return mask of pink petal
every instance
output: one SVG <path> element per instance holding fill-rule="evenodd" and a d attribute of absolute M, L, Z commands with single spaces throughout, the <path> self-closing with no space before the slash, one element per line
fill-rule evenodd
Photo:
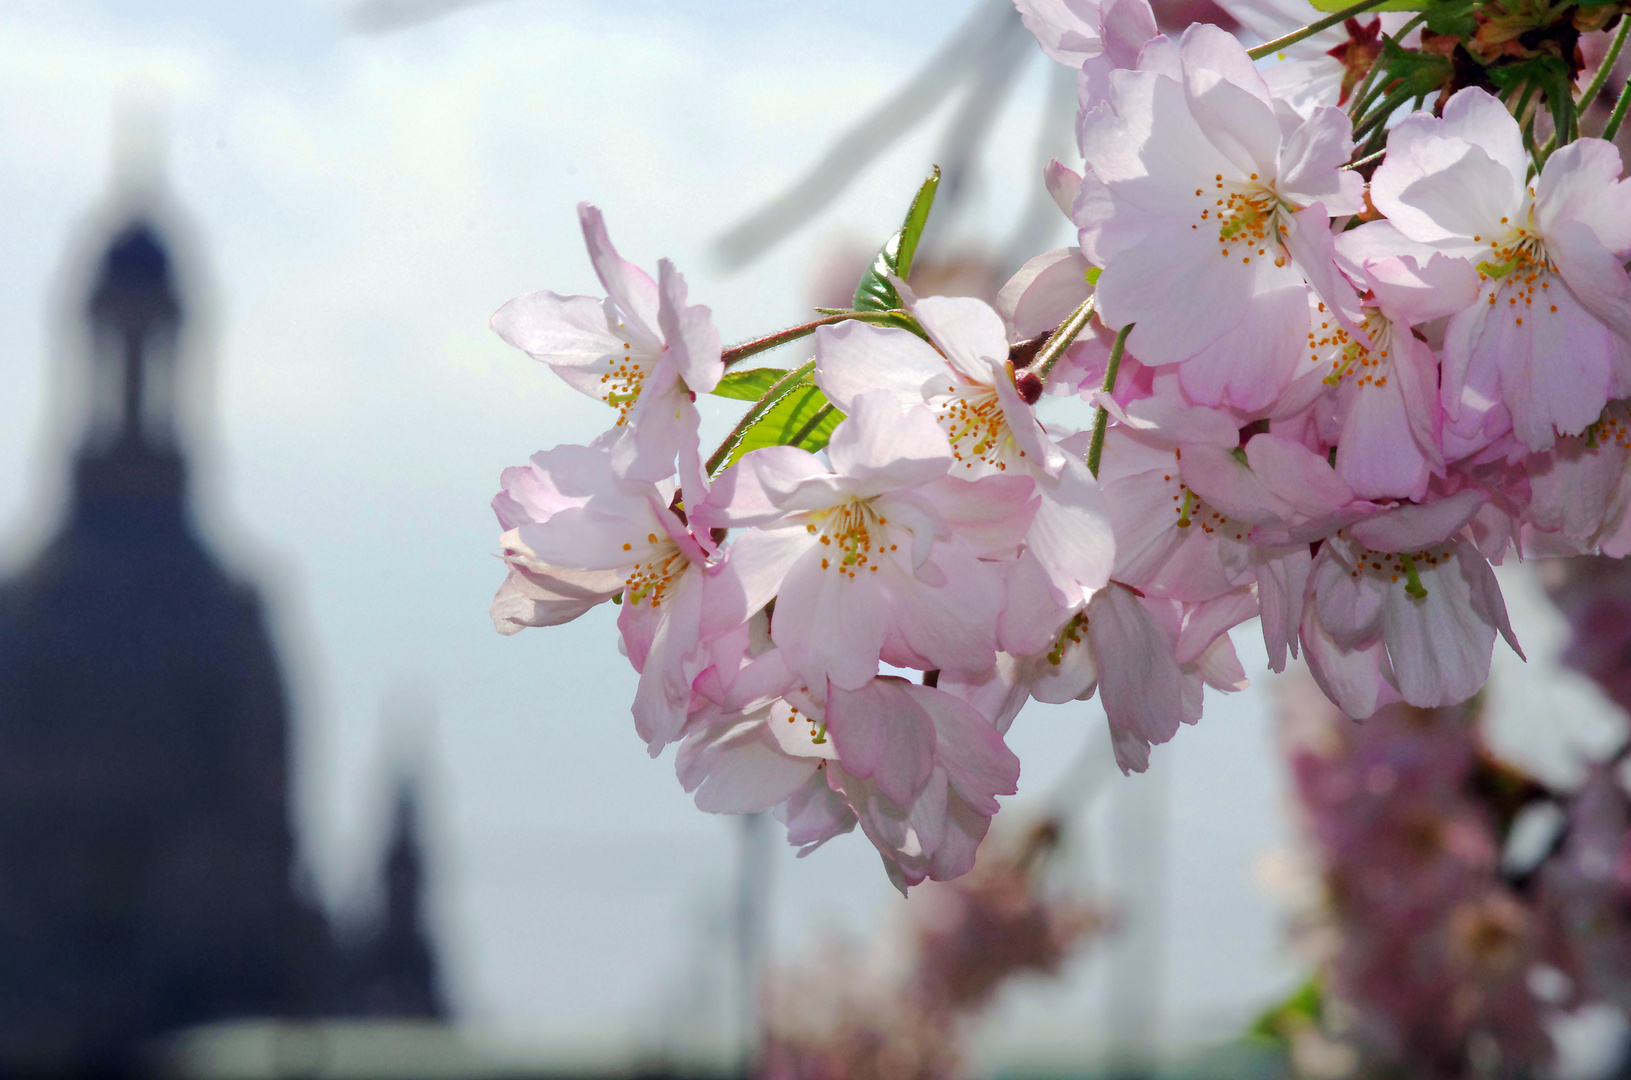
<path fill-rule="evenodd" d="M 1021 765 L 991 722 L 967 703 L 941 690 L 907 684 L 905 690 L 933 722 L 935 731 L 934 753 L 954 790 L 972 808 L 988 818 L 999 810 L 996 796 L 1015 794 Z"/>
<path fill-rule="evenodd" d="M 1349 535 L 1375 552 L 1410 552 L 1444 542 L 1462 529 L 1489 497 L 1483 492 L 1469 488 L 1447 498 L 1423 505 L 1407 504 L 1383 512 L 1351 526 Z"/>
<path fill-rule="evenodd" d="M 899 805 L 912 802 L 928 782 L 936 754 L 936 724 L 902 680 L 894 678 L 876 678 L 851 691 L 835 687 L 828 694 L 826 716 L 827 728 L 846 771 L 875 782 L 882 793 Z"/>
<path fill-rule="evenodd" d="M 621 258 L 610 242 L 601 212 L 588 202 L 578 204 L 579 216 L 592 264 L 610 299 L 616 303 L 627 324 L 627 330 L 649 345 L 660 347 L 661 340 L 656 331 L 659 321 L 660 298 L 658 286 L 646 273 L 633 264 Z"/>
<path fill-rule="evenodd" d="M 869 391 L 888 390 L 903 407 L 924 402 L 924 389 L 932 380 L 949 378 L 948 363 L 932 346 L 910 331 L 889 327 L 876 327 L 855 320 L 818 328 L 815 337 L 815 382 L 838 409 L 848 414 L 854 411 L 855 398 Z M 937 391 L 945 392 L 946 386 L 936 384 Z"/>
<path fill-rule="evenodd" d="M 697 393 L 711 392 L 723 374 L 720 337 L 712 323 L 710 308 L 700 305 L 687 305 L 687 290 L 683 277 L 666 258 L 659 261 L 660 300 L 659 321 L 667 348 L 667 356 L 688 389 Z"/>
<path fill-rule="evenodd" d="M 949 445 L 933 414 L 923 405 L 904 409 L 889 391 L 875 390 L 861 394 L 852 400 L 853 408 L 838 426 L 826 451 L 836 472 L 859 482 L 856 497 L 865 497 L 893 488 L 923 484 L 946 474 L 953 460 Z"/>
<path fill-rule="evenodd" d="M 1027 339 L 1051 332 L 1085 301 L 1090 291 L 1084 274 L 1090 267 L 1078 248 L 1062 248 L 1032 258 L 1004 285 L 997 298 L 997 307 L 1019 338 Z"/>
<path fill-rule="evenodd" d="M 819 759 L 792 757 L 780 751 L 766 730 L 764 719 L 731 724 L 727 721 L 688 735 L 676 755 L 676 771 L 684 791 L 694 792 L 697 808 L 714 813 L 754 813 L 785 801 L 815 774 Z"/>

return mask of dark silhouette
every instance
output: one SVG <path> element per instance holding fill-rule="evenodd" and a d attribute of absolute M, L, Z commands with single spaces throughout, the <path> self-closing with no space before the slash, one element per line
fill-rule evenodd
<path fill-rule="evenodd" d="M 69 520 L 37 561 L 15 580 L 0 583 L 0 1075 L 130 1075 L 154 1039 L 192 1024 L 233 1017 L 357 1014 L 442 1015 L 435 965 L 419 931 L 417 860 L 410 821 L 392 856 L 388 927 L 356 950 L 336 947 L 324 915 L 292 887 L 296 856 L 287 807 L 288 714 L 284 684 L 255 589 L 229 576 L 201 544 L 188 507 L 188 469 L 174 437 L 176 344 L 183 317 L 166 249 L 154 227 L 139 221 L 118 234 L 107 250 L 87 310 L 95 338 L 91 424 L 75 464 Z M 389 987 L 379 1008 L 362 987 Z"/>
<path fill-rule="evenodd" d="M 379 1017 L 440 1017 L 447 1013 L 439 988 L 436 962 L 423 931 L 422 898 L 423 866 L 418 809 L 412 785 L 404 780 L 397 785 L 391 833 L 384 865 L 386 893 L 383 921 L 346 955 L 336 1005 L 343 1014 Z"/>

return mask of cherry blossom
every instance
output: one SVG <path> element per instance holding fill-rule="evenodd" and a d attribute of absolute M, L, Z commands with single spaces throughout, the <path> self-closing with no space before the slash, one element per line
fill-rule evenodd
<path fill-rule="evenodd" d="M 1373 515 L 1323 541 L 1312 569 L 1301 634 L 1311 669 L 1328 695 L 1351 716 L 1362 719 L 1389 702 L 1401 700 L 1420 707 L 1456 704 L 1469 698 L 1487 679 L 1493 642 L 1498 631 L 1521 657 L 1498 586 L 1486 559 L 1459 532 L 1479 506 L 1481 497 L 1469 490 L 1428 507 L 1405 506 Z"/>
<path fill-rule="evenodd" d="M 1045 54 L 1077 71 L 1080 170 L 1055 159 L 1036 180 L 1076 227 L 1078 245 L 1015 258 L 1021 269 L 991 297 L 932 296 L 912 265 L 939 179 L 929 178 L 843 308 L 723 349 L 711 317 L 667 259 L 650 275 L 619 256 L 595 207 L 578 212 L 603 297 L 528 293 L 493 315 L 498 334 L 616 413 L 591 446 L 558 446 L 503 474 L 495 507 L 506 574 L 490 611 L 500 633 L 563 623 L 614 599 L 623 649 L 637 673 L 634 727 L 653 755 L 677 741 L 676 776 L 703 811 L 774 813 L 802 855 L 860 826 L 899 888 L 966 872 L 1020 766 L 1004 739 L 1026 702 L 1100 701 L 1122 771 L 1148 770 L 1159 746 L 1202 717 L 1207 695 L 1248 685 L 1230 633 L 1256 618 L 1272 672 L 1302 658 L 1325 696 L 1351 718 L 1458 707 L 1486 684 L 1497 634 L 1519 649 L 1492 567 L 1514 556 L 1534 560 L 1631 554 L 1631 184 L 1613 141 L 1580 136 L 1580 117 L 1609 86 L 1610 11 L 1570 5 L 1468 15 L 1471 30 L 1412 11 L 1345 10 L 1322 20 L 1304 0 L 1223 0 L 1248 33 L 1274 41 L 1250 49 L 1214 24 L 1162 35 L 1147 0 L 1014 0 Z M 1426 919 L 1444 984 L 1489 996 L 1482 1016 L 1531 1025 L 1503 962 L 1541 955 L 1540 915 L 1481 868 L 1478 887 L 1448 889 Z M 697 394 L 757 398 L 706 456 Z M 1438 999 L 1422 986 L 1385 1003 L 1368 967 L 1350 985 L 1380 1012 Z M 738 364 L 801 340 L 811 349 L 784 368 Z M 1592 64 L 1545 50 L 1586 34 Z M 1498 958 L 1474 947 L 1484 932 L 1512 946 Z M 1563 63 L 1569 79 L 1524 75 Z"/>
<path fill-rule="evenodd" d="M 635 438 L 617 444 L 623 472 L 654 481 L 674 474 L 676 457 L 682 458 L 680 473 L 687 489 L 700 492 L 705 486 L 696 445 L 700 419 L 693 403 L 694 394 L 711 391 L 723 373 L 719 339 L 707 307 L 688 304 L 685 280 L 667 259 L 660 261 L 658 282 L 619 255 L 610 242 L 600 211 L 584 202 L 578 210 L 591 261 L 607 295 L 604 299 L 536 292 L 512 300 L 492 316 L 492 327 L 506 342 L 545 362 L 573 388 L 606 402 L 618 411 L 617 424 L 635 431 Z"/>
<path fill-rule="evenodd" d="M 1275 115 L 1269 92 L 1238 41 L 1213 26 L 1195 25 L 1179 45 L 1147 48 L 1139 70 L 1113 73 L 1109 103 L 1084 117 L 1083 145 L 1089 167 L 1074 207 L 1085 257 L 1104 271 L 1097 284 L 1100 316 L 1111 326 L 1136 323 L 1127 346 L 1147 364 L 1181 363 L 1185 390 L 1200 404 L 1261 408 L 1285 387 L 1298 360 L 1295 344 L 1308 331 L 1307 268 L 1299 266 L 1297 231 L 1324 228 L 1330 214 L 1356 212 L 1362 205 L 1360 177 L 1339 168 L 1352 151 L 1347 116 L 1324 107 L 1286 134 Z"/>
<path fill-rule="evenodd" d="M 1555 151 L 1532 184 L 1526 179 L 1529 162 L 1518 124 L 1500 101 L 1473 87 L 1452 96 L 1440 119 L 1418 114 L 1404 119 L 1390 132 L 1387 157 L 1372 178 L 1371 200 L 1403 236 L 1477 261 L 1482 287 L 1479 298 L 1452 321 L 1446 335 L 1443 384 L 1444 408 L 1453 418 L 1461 413 L 1463 392 L 1497 389 L 1518 439 L 1532 450 L 1546 450 L 1558 434 L 1578 434 L 1598 418 L 1609 398 L 1631 395 L 1631 282 L 1620 260 L 1631 248 L 1631 182 L 1623 181 L 1618 150 L 1601 140 L 1583 139 Z"/>
<path fill-rule="evenodd" d="M 809 682 L 856 690 L 874 677 L 880 659 L 905 667 L 979 669 L 991 664 L 995 649 L 994 618 L 1003 601 L 1001 569 L 984 558 L 1015 554 L 1035 512 L 1034 487 L 1028 478 L 996 475 L 969 481 L 948 475 L 955 459 L 931 412 L 922 405 L 904 410 L 881 389 L 857 398 L 828 449 L 831 470 L 810 453 L 783 446 L 754 451 L 717 480 L 714 501 L 724 507 L 707 520 L 724 526 L 755 526 L 735 540 L 722 576 L 761 602 L 777 599 L 771 634 L 792 668 Z"/>
<path fill-rule="evenodd" d="M 1040 500 L 1025 543 L 1046 571 L 1062 604 L 1077 605 L 1108 580 L 1112 556 L 1111 538 L 1098 489 L 1081 458 L 1061 451 L 1037 420 L 1031 406 L 1042 390 L 1035 374 L 1017 371 L 1007 358 L 1009 346 L 1002 320 L 993 309 L 974 299 L 932 297 L 919 301 L 906 289 L 902 299 L 930 336 L 928 342 L 905 330 L 851 322 L 823 328 L 816 334 L 816 382 L 840 408 L 851 411 L 857 397 L 881 387 L 891 389 L 905 406 L 924 402 L 931 408 L 955 459 L 951 474 L 974 477 L 1010 472 L 1031 477 Z"/>
<path fill-rule="evenodd" d="M 625 478 L 613 466 L 623 434 L 617 432 L 589 447 L 563 446 L 535 455 L 529 466 L 508 470 L 493 507 L 506 531 L 501 543 L 512 570 L 494 602 L 494 619 L 511 633 L 521 625 L 551 625 L 573 619 L 601 601 L 622 594 L 618 624 L 629 660 L 641 676 L 633 708 L 637 731 L 655 754 L 679 735 L 690 704 L 692 681 L 704 667 L 704 585 L 707 552 L 667 503 L 671 487 Z"/>

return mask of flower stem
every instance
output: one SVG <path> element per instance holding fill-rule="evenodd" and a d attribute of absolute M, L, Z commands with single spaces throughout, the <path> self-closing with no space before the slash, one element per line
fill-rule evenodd
<path fill-rule="evenodd" d="M 1086 462 L 1089 471 L 1097 478 L 1109 417 L 1108 411 L 1101 405 L 1098 409 Z M 1112 393 L 1125 347 L 1125 342 L 1134 325 L 1130 323 L 1119 330 L 1113 343 L 1101 389 L 1104 394 Z"/>
<path fill-rule="evenodd" d="M 704 472 L 709 476 L 713 476 L 748 429 L 777 401 L 812 373 L 816 362 L 812 360 L 789 372 L 770 387 L 766 392 L 748 411 L 707 461 Z"/>
<path fill-rule="evenodd" d="M 1378 163 L 1386 156 L 1386 149 L 1382 149 L 1351 162 L 1341 167 L 1346 170 L 1359 170 Z"/>
<path fill-rule="evenodd" d="M 1631 80 L 1628 80 L 1619 97 L 1614 107 L 1607 124 L 1599 137 L 1606 141 L 1613 141 L 1626 115 L 1628 109 L 1631 105 Z"/>
<path fill-rule="evenodd" d="M 1382 5 L 1388 0 L 1361 0 L 1361 1 L 1297 30 L 1249 50 L 1248 55 L 1254 60 L 1261 59 L 1357 15 Z"/>
<path fill-rule="evenodd" d="M 1376 130 L 1385 130 L 1383 126 L 1388 118 L 1402 105 L 1415 95 L 1409 88 L 1398 88 L 1385 94 L 1381 103 L 1361 122 L 1355 124 L 1352 138 L 1356 144 Z"/>
<path fill-rule="evenodd" d="M 1091 320 L 1095 309 L 1095 294 L 1090 293 L 1081 305 L 1059 326 L 1038 351 L 1029 367 L 1045 385 L 1048 376 L 1060 358 Z"/>
<path fill-rule="evenodd" d="M 1577 112 L 1584 112 L 1601 92 L 1609 76 L 1616 64 L 1627 39 L 1628 32 L 1631 32 L 1631 21 L 1622 17 L 1621 24 L 1604 57 L 1598 71 L 1577 100 Z"/>
<path fill-rule="evenodd" d="M 811 334 L 821 327 L 849 320 L 868 322 L 889 322 L 905 313 L 886 311 L 846 311 L 825 316 L 781 331 L 748 341 L 724 350 L 721 355 L 724 365 L 728 368 L 755 354 L 773 349 Z"/>

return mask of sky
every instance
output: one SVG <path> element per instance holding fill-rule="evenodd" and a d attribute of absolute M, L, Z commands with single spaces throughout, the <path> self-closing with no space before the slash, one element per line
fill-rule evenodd
<path fill-rule="evenodd" d="M 502 574 L 489 502 L 501 470 L 552 444 L 590 440 L 610 416 L 488 331 L 490 312 L 524 291 L 596 292 L 573 209 L 583 198 L 600 205 L 622 254 L 646 267 L 672 257 L 730 342 L 800 321 L 822 253 L 843 242 L 874 244 L 890 231 L 937 151 L 932 127 L 901 141 L 812 224 L 748 269 L 727 275 L 709 255 L 712 240 L 814 162 L 830 139 L 915 69 L 971 8 L 966 1 L 659 4 L 656 0 L 491 0 L 394 32 L 356 33 L 345 2 L 12 0 L 0 17 L 0 486 L 0 568 L 17 565 L 50 534 L 61 508 L 81 360 L 72 328 L 86 264 L 118 210 L 109 202 L 122 144 L 152 146 L 193 312 L 189 427 L 201 526 L 227 566 L 263 589 L 288 671 L 297 720 L 295 813 L 305 860 L 324 901 L 352 914 L 369 904 L 390 768 L 418 770 L 429 814 L 431 917 L 456 1009 L 471 1026 L 553 1052 L 705 1047 L 728 1022 L 728 916 L 741 825 L 696 811 L 673 778 L 671 756 L 649 760 L 626 713 L 635 678 L 617 651 L 612 610 L 596 610 L 570 626 L 499 637 L 486 612 Z M 1156 752 L 1150 774 L 1127 779 L 1103 769 L 1060 871 L 1062 885 L 1122 897 L 1149 936 L 1163 1041 L 1185 1046 L 1225 1037 L 1302 979 L 1275 893 L 1292 837 L 1271 717 L 1273 694 L 1253 624 L 1235 634 L 1253 689 L 1208 703 L 1205 720 Z M 1497 658 L 1500 736 L 1558 771 L 1616 730 L 1589 689 L 1551 664 L 1562 634 L 1523 568 L 1501 573 L 1533 663 Z M 869 934 L 903 913 L 871 847 L 857 834 L 798 861 L 777 845 L 770 874 L 772 954 L 783 961 L 810 954 L 829 933 Z M 981 1035 L 990 1061 L 1067 1060 L 1104 1043 L 1113 949 L 1095 948 L 1059 982 L 1018 985 Z M 1008 231 L 1034 194 L 1030 168 L 1048 72 L 1038 57 L 1004 109 L 978 185 L 952 231 L 966 243 Z M 1024 819 L 1083 754 L 1109 755 L 1097 704 L 1028 708 L 1009 736 L 1025 771 L 999 823 Z M 1161 853 L 1154 867 L 1127 869 L 1128 837 Z M 1535 715 L 1586 716 L 1570 730 L 1536 728 Z M 710 431 L 731 420 L 715 406 Z"/>

